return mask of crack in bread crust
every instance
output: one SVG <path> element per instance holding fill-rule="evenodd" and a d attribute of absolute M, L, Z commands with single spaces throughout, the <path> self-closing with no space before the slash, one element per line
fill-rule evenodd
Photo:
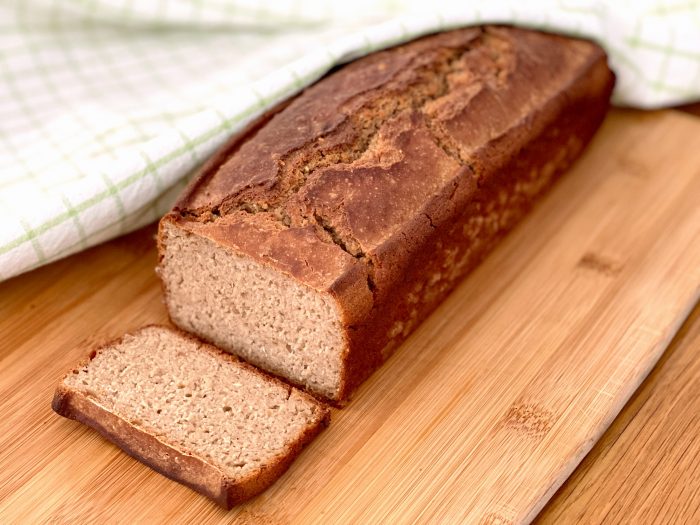
<path fill-rule="evenodd" d="M 456 47 L 443 47 L 433 50 L 433 58 L 429 63 L 413 69 L 412 59 L 405 70 L 399 71 L 384 83 L 368 92 L 360 92 L 348 99 L 338 110 L 346 117 L 337 127 L 317 137 L 301 147 L 285 153 L 277 161 L 276 182 L 262 194 L 260 188 L 250 187 L 228 196 L 215 205 L 201 208 L 180 210 L 182 217 L 188 220 L 212 221 L 239 210 L 251 214 L 266 213 L 286 227 L 314 222 L 323 230 L 335 227 L 328 216 L 318 221 L 318 214 L 312 210 L 306 211 L 293 219 L 285 208 L 291 199 L 318 169 L 336 165 L 351 166 L 361 160 L 375 143 L 375 138 L 388 122 L 403 113 L 417 111 L 424 115 L 435 143 L 449 155 L 465 166 L 470 162 L 461 155 L 450 139 L 432 124 L 432 120 L 425 111 L 426 106 L 446 95 L 454 83 L 451 78 L 455 75 L 465 54 L 487 48 L 485 55 L 493 65 L 472 76 L 468 81 L 475 84 L 487 83 L 496 85 L 504 83 L 512 66 L 499 50 L 509 45 L 497 35 L 481 29 L 478 35 L 467 43 Z M 357 258 L 358 249 L 348 250 L 347 246 L 355 244 L 352 239 L 342 239 L 337 231 L 330 238 L 319 231 L 321 240 L 333 242 L 346 252 Z M 345 135 L 353 137 L 351 141 L 336 140 Z M 255 140 L 254 134 L 249 140 Z"/>

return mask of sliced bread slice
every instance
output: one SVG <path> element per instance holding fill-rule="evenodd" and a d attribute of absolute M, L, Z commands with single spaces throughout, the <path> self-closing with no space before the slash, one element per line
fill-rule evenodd
<path fill-rule="evenodd" d="M 232 356 L 179 331 L 159 326 L 147 326 L 92 351 L 88 360 L 70 371 L 59 383 L 53 401 L 53 409 L 60 415 L 77 420 L 94 428 L 129 454 L 161 473 L 202 493 L 227 508 L 252 497 L 263 491 L 285 472 L 295 457 L 329 422 L 329 409 L 312 397 L 269 376 Z"/>

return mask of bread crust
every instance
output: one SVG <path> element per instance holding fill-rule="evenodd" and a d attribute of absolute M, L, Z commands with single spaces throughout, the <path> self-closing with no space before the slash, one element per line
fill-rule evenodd
<path fill-rule="evenodd" d="M 284 451 L 275 458 L 273 462 L 249 473 L 243 478 L 233 479 L 215 465 L 189 451 L 179 449 L 145 430 L 108 410 L 87 394 L 67 387 L 62 380 L 75 370 L 86 365 L 102 351 L 123 341 L 123 336 L 103 344 L 91 351 L 89 356 L 68 372 L 58 384 L 52 402 L 52 408 L 57 414 L 84 424 L 98 431 L 102 436 L 116 445 L 128 454 L 166 477 L 183 484 L 208 497 L 224 508 L 228 509 L 261 493 L 271 485 L 285 472 L 307 444 L 311 442 L 330 423 L 330 410 L 310 395 L 299 393 L 318 407 L 318 418 L 308 426 L 295 441 L 288 443 Z M 252 366 L 231 355 L 201 341 L 195 337 L 178 329 L 156 325 L 148 325 L 125 335 L 136 335 L 139 331 L 154 327 L 167 329 L 201 345 L 199 350 L 213 353 L 227 360 L 238 363 L 246 369 L 271 383 L 281 383 Z"/>
<path fill-rule="evenodd" d="M 318 82 L 271 116 L 262 126 L 230 141 L 237 146 L 231 155 L 223 154 L 201 174 L 161 223 L 158 247 L 163 261 L 165 225 L 207 238 L 236 255 L 249 257 L 333 298 L 339 310 L 346 343 L 342 381 L 333 403 L 342 403 L 437 306 L 463 277 L 467 276 L 582 152 L 606 115 L 614 80 L 602 49 L 590 42 L 512 28 L 469 28 L 435 35 L 360 59 Z M 322 153 L 320 164 L 303 178 L 290 168 L 304 149 Z M 386 116 L 385 105 L 413 90 L 419 101 L 419 111 L 409 105 Z M 383 114 L 378 130 L 364 143 L 362 119 Z M 429 69 L 437 80 L 427 84 L 428 95 L 414 91 Z M 166 305 L 173 301 L 164 282 Z M 329 164 L 324 159 L 340 158 Z"/>

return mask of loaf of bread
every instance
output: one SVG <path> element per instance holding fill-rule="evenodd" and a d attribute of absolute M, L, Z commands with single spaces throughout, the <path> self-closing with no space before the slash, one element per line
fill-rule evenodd
<path fill-rule="evenodd" d="M 159 233 L 160 273 L 172 322 L 266 370 L 337 403 L 341 402 L 376 369 L 467 273 L 474 268 L 581 152 L 605 117 L 614 80 L 603 51 L 591 42 L 514 28 L 484 27 L 445 32 L 362 58 L 330 74 L 235 137 L 202 170 L 173 209 L 161 221 Z"/>
<path fill-rule="evenodd" d="M 258 494 L 274 482 L 288 467 L 299 452 L 328 422 L 329 410 L 309 395 L 268 376 L 230 355 L 198 341 L 192 337 L 163 327 L 149 326 L 92 352 L 89 360 L 69 372 L 58 385 L 52 406 L 57 413 L 89 425 L 130 454 L 161 473 L 210 497 L 226 508 Z"/>

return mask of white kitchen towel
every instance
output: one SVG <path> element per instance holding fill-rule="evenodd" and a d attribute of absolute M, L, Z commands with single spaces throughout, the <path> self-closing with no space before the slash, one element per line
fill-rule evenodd
<path fill-rule="evenodd" d="M 0 281 L 154 221 L 169 208 L 193 170 L 231 134 L 276 102 L 295 93 L 324 74 L 331 66 L 430 32 L 483 23 L 506 23 L 596 39 L 607 51 L 619 81 L 613 99 L 618 104 L 648 108 L 677 104 L 700 98 L 700 2 L 545 0 L 536 1 L 506 0 L 488 2 L 424 0 L 410 2 L 357 0 L 337 2 L 297 0 L 6 0 L 0 4 L 0 222 Z"/>

